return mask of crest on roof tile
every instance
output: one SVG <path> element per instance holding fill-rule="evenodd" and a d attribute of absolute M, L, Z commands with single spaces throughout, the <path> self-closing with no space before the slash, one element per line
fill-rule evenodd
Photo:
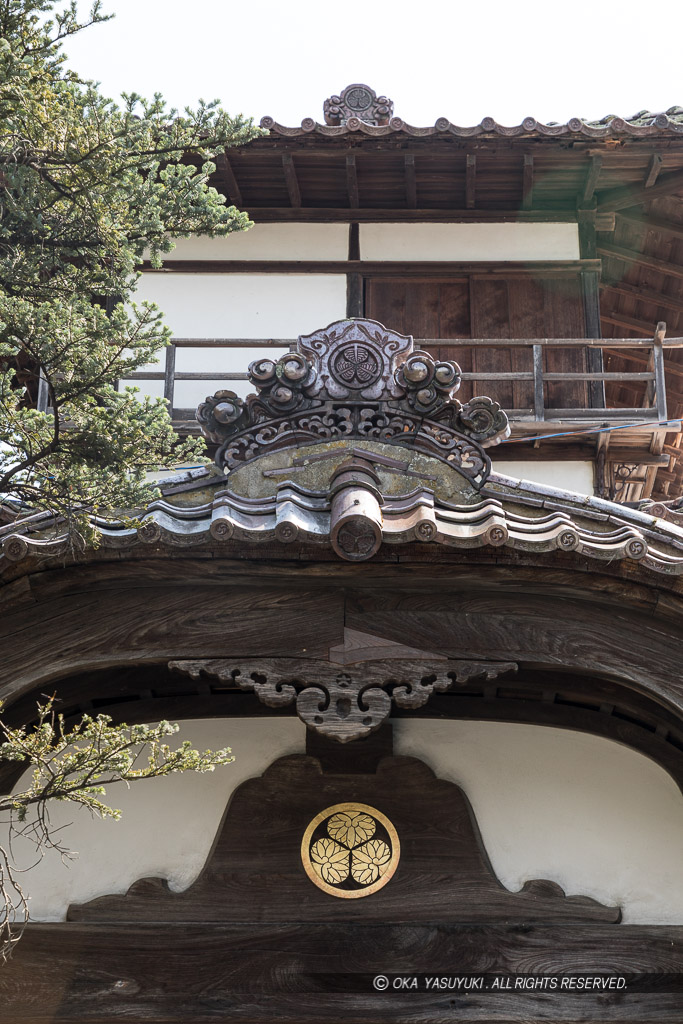
<path fill-rule="evenodd" d="M 365 123 L 377 126 L 388 124 L 393 114 L 393 102 L 385 96 L 378 96 L 369 86 L 359 83 L 348 85 L 339 95 L 334 95 L 325 100 L 323 107 L 325 123 L 333 126 L 345 125 L 353 117 Z"/>
<path fill-rule="evenodd" d="M 491 464 L 483 449 L 509 435 L 508 415 L 488 397 L 476 397 L 463 405 L 454 397 L 461 380 L 461 370 L 455 362 L 435 359 L 430 353 L 414 349 L 413 339 L 368 319 L 341 320 L 298 340 L 296 350 L 276 360 L 264 357 L 249 364 L 248 375 L 257 392 L 243 400 L 231 391 L 223 390 L 208 398 L 197 409 L 197 420 L 205 436 L 219 445 L 215 462 L 226 472 L 272 451 L 345 439 L 379 441 L 428 454 L 444 461 L 479 488 L 488 476 Z"/>

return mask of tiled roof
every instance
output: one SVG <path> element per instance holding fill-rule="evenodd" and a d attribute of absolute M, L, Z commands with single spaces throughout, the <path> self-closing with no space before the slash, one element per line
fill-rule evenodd
<path fill-rule="evenodd" d="M 269 116 L 262 117 L 260 125 L 275 135 L 286 137 L 314 135 L 330 137 L 360 134 L 377 138 L 399 134 L 414 137 L 450 135 L 462 138 L 497 135 L 503 137 L 532 136 L 582 136 L 595 139 L 602 139 L 621 136 L 642 137 L 659 136 L 663 134 L 683 135 L 683 107 L 674 106 L 663 112 L 641 111 L 628 118 L 610 115 L 598 120 L 571 118 L 566 124 L 538 122 L 534 117 L 526 117 L 518 126 L 504 126 L 491 117 L 486 117 L 477 125 L 466 127 L 458 125 L 444 117 L 438 118 L 433 126 L 418 127 L 409 124 L 399 117 L 392 117 L 387 124 L 370 124 L 357 117 L 349 117 L 345 124 L 333 125 L 319 123 L 313 118 L 304 118 L 299 127 L 284 126 Z"/>
<path fill-rule="evenodd" d="M 493 473 L 476 504 L 456 505 L 441 501 L 428 488 L 418 487 L 410 495 L 384 497 L 382 508 L 382 544 L 398 545 L 426 540 L 453 549 L 476 549 L 488 544 L 533 553 L 563 551 L 602 561 L 631 559 L 658 573 L 683 575 L 683 526 L 667 515 L 667 519 L 656 516 L 657 510 L 639 511 L 599 499 L 507 477 Z M 143 549 L 160 555 L 177 548 L 209 549 L 227 556 L 244 545 L 267 544 L 272 556 L 272 544 L 280 544 L 285 559 L 293 541 L 298 546 L 310 547 L 309 557 L 315 557 L 316 549 L 330 548 L 330 499 L 326 493 L 308 491 L 284 480 L 269 498 L 249 499 L 220 488 L 210 500 L 194 506 L 180 506 L 163 499 L 152 502 L 137 527 L 94 520 L 101 558 L 111 551 L 117 557 Z M 27 572 L 41 562 L 69 557 L 69 532 L 54 525 L 48 530 L 36 523 L 33 528 L 17 525 L 0 529 L 0 572 L 26 559 Z"/>

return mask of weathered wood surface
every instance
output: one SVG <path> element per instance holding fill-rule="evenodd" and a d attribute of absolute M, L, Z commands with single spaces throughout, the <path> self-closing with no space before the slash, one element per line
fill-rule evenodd
<path fill-rule="evenodd" d="M 407 923 L 415 924 L 482 923 L 512 924 L 618 922 L 621 915 L 618 907 L 606 907 L 583 895 L 565 895 L 559 886 L 547 880 L 531 880 L 516 894 L 505 889 L 495 876 L 486 854 L 472 809 L 461 788 L 437 778 L 425 764 L 412 758 L 386 758 L 373 775 L 326 774 L 314 757 L 295 755 L 277 760 L 260 778 L 244 782 L 232 797 L 209 860 L 197 881 L 183 893 L 172 893 L 160 879 L 144 879 L 134 884 L 126 896 L 108 896 L 69 908 L 69 921 L 177 921 L 216 923 L 230 921 Z M 312 884 L 301 865 L 301 840 L 307 826 L 324 808 L 350 801 L 375 807 L 388 817 L 398 832 L 402 849 L 398 869 L 387 885 L 361 901 L 332 898 Z"/>
<path fill-rule="evenodd" d="M 415 974 L 614 972 L 676 974 L 683 972 L 683 929 L 678 927 L 572 926 L 529 927 L 440 925 L 366 927 L 359 924 L 316 924 L 297 921 L 282 925 L 196 924 L 31 925 L 11 961 L 0 973 L 0 1019 L 10 1024 L 99 1024 L 121 1020 L 159 1024 L 211 1024 L 226 1020 L 255 1024 L 337 1024 L 451 1024 L 455 1021 L 493 1022 L 497 1024 L 631 1022 L 681 1024 L 681 991 L 648 992 L 630 984 L 625 992 L 600 993 L 584 992 L 375 992 L 371 981 L 376 974 L 411 976 Z"/>
<path fill-rule="evenodd" d="M 274 656 L 293 645 L 304 656 L 325 656 L 330 645 L 342 641 L 343 594 L 331 592 L 306 593 L 300 589 L 233 587 L 225 580 L 219 593 L 212 587 L 150 587 L 108 590 L 101 587 L 48 601 L 40 607 L 40 647 L 36 647 L 36 623 L 24 613 L 5 614 L 0 622 L 0 646 L 2 650 L 1 687 L 5 695 L 19 692 L 24 685 L 39 677 L 45 681 L 70 673 L 78 666 L 85 669 L 136 661 L 140 663 L 201 655 L 213 647 L 217 657 L 230 649 L 235 638 L 243 654 Z"/>
<path fill-rule="evenodd" d="M 60 679 L 102 668 L 167 662 L 170 658 L 271 657 L 327 658 L 329 649 L 343 642 L 343 625 L 387 640 L 451 657 L 519 662 L 529 667 L 562 669 L 601 680 L 619 681 L 627 690 L 648 695 L 680 719 L 683 696 L 679 655 L 683 633 L 682 581 L 664 578 L 653 588 L 651 577 L 637 565 L 605 565 L 597 572 L 586 561 L 556 552 L 552 568 L 538 564 L 538 557 L 499 549 L 445 557 L 423 545 L 412 545 L 409 559 L 399 561 L 391 551 L 359 568 L 330 559 L 274 561 L 275 551 L 259 553 L 259 559 L 178 557 L 150 557 L 149 551 L 124 562 L 95 554 L 93 564 L 47 570 L 10 583 L 0 626 L 0 688 L 10 700 Z M 36 646 L 36 623 L 40 622 L 41 644 Z"/>
<path fill-rule="evenodd" d="M 516 672 L 517 666 L 513 663 L 478 662 L 451 660 L 428 661 L 404 658 L 399 661 L 367 659 L 361 665 L 341 667 L 338 662 L 312 659 L 283 658 L 279 659 L 204 659 L 170 662 L 169 668 L 189 676 L 198 683 L 212 679 L 256 694 L 260 702 L 274 708 L 295 705 L 298 716 L 309 728 L 342 743 L 358 740 L 379 729 L 391 713 L 392 705 L 415 709 L 424 705 L 432 694 L 478 681 L 489 682 Z"/>
<path fill-rule="evenodd" d="M 547 277 L 552 280 L 559 275 L 589 270 L 600 272 L 600 259 L 588 259 L 514 262 L 510 261 L 430 261 L 322 260 L 188 260 L 174 259 L 166 261 L 162 268 L 154 268 L 149 264 L 144 264 L 144 273 L 155 274 L 269 274 L 297 274 L 301 273 L 330 274 L 362 273 L 369 275 L 402 275 L 408 278 L 418 275 L 430 277 L 468 273 L 495 276 Z M 386 324 L 395 327 L 390 320 Z"/>

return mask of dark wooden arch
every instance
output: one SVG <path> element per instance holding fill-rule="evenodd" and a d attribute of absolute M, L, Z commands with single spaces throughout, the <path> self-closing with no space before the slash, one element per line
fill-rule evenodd
<path fill-rule="evenodd" d="M 282 548 L 227 549 L 223 557 L 201 557 L 194 553 L 93 556 L 91 562 L 20 575 L 0 593 L 0 693 L 16 721 L 30 718 L 36 694 L 57 691 L 68 714 L 101 710 L 128 721 L 224 714 L 293 714 L 265 709 L 252 694 L 168 671 L 169 660 L 198 658 L 327 658 L 350 629 L 451 658 L 517 662 L 518 675 L 432 697 L 422 709 L 396 714 L 531 722 L 583 730 L 628 744 L 660 762 L 681 785 L 683 778 L 683 687 L 679 669 L 683 622 L 679 581 L 630 563 L 596 565 L 571 554 L 530 555 L 503 549 L 461 553 L 414 545 L 392 550 L 363 565 L 341 564 L 330 557 L 282 557 Z M 378 926 L 347 922 L 341 945 L 337 924 L 298 921 L 294 942 L 291 924 L 222 923 L 160 926 L 149 920 L 121 923 L 74 922 L 30 926 L 10 971 L 0 978 L 18 1024 L 93 1024 L 133 1015 L 163 1023 L 188 1019 L 178 986 L 191 984 L 187 964 L 200 963 L 201 990 L 191 1016 L 199 1024 L 224 1016 L 250 1022 L 379 1024 L 463 1020 L 681 1020 L 678 993 L 629 994 L 620 1001 L 594 995 L 548 1004 L 542 994 L 528 993 L 513 1002 L 499 998 L 455 999 L 441 993 L 413 1002 L 392 995 L 382 1002 L 364 990 L 246 992 L 232 987 L 233 970 L 254 984 L 308 961 L 322 970 L 341 971 L 340 949 L 353 950 L 354 969 L 389 970 L 388 950 L 398 971 L 409 971 L 418 962 L 446 972 L 450 964 L 467 964 L 471 970 L 555 971 L 590 970 L 683 972 L 683 927 L 551 923 L 542 927 L 448 923 L 411 925 L 408 903 L 404 923 Z M 326 756 L 333 768 L 336 748 L 350 765 L 366 740 L 346 746 L 328 744 Z M 167 994 L 157 1001 L 140 987 L 142 974 Z M 29 994 L 17 1004 L 16 992 Z"/>

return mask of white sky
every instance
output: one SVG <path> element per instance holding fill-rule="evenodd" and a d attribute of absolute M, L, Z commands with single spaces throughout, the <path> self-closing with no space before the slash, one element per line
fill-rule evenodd
<path fill-rule="evenodd" d="M 199 97 L 220 100 L 229 113 L 243 113 L 259 120 L 264 113 L 287 125 L 298 125 L 306 115 L 322 121 L 322 101 L 352 82 L 363 82 L 394 100 L 396 115 L 415 125 L 430 125 L 441 115 L 461 125 L 477 124 L 487 114 L 504 124 L 517 124 L 528 114 L 542 121 L 566 121 L 571 117 L 599 118 L 606 114 L 629 116 L 643 108 L 659 111 L 683 102 L 683 70 L 680 53 L 683 30 L 683 1 L 653 0 L 647 4 L 630 0 L 419 0 L 415 2 L 336 3 L 304 0 L 105 0 L 105 9 L 116 14 L 114 21 L 90 29 L 69 43 L 70 64 L 82 75 L 101 81 L 104 93 L 116 97 L 124 90 L 150 95 L 159 90 L 175 106 L 193 105 Z"/>

